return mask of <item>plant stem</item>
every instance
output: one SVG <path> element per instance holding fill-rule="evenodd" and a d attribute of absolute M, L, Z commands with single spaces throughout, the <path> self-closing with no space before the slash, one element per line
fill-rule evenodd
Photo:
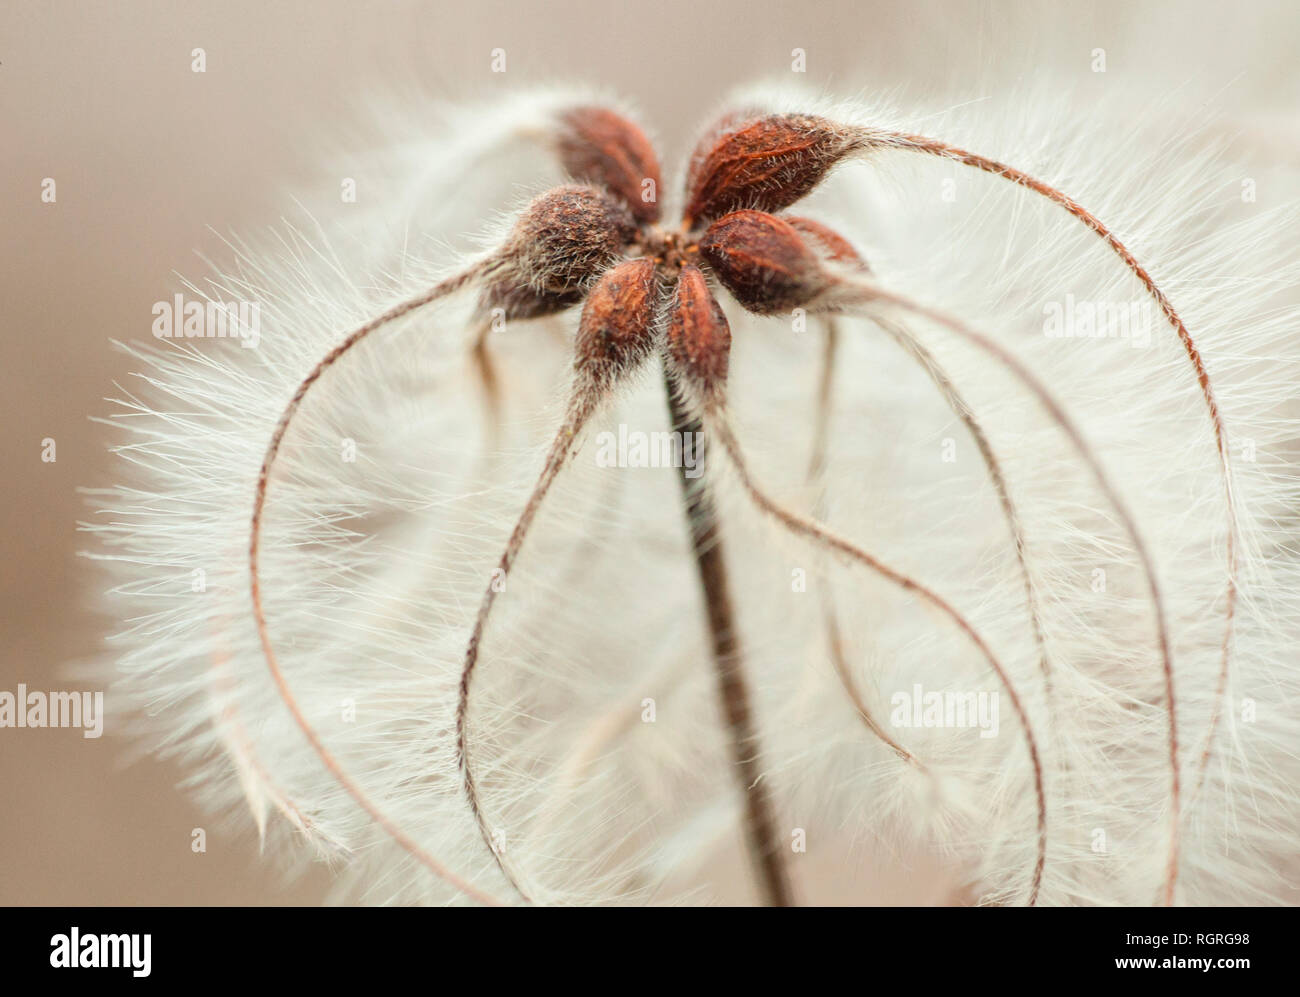
<path fill-rule="evenodd" d="M 708 482 L 701 421 L 686 412 L 672 374 L 665 368 L 665 386 L 673 429 L 682 441 L 695 440 L 696 468 L 702 472 L 695 479 L 687 478 L 684 464 L 680 469 L 686 515 L 707 612 L 720 699 L 731 742 L 731 752 L 745 806 L 745 836 L 758 887 L 768 906 L 793 906 L 793 900 L 771 804 L 762 776 L 759 746 L 737 639 L 715 508 Z"/>

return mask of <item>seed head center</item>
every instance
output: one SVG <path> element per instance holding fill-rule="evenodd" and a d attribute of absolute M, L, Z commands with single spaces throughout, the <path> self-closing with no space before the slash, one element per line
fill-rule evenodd
<path fill-rule="evenodd" d="M 697 241 L 683 232 L 664 229 L 658 226 L 648 226 L 642 228 L 636 251 L 652 260 L 660 274 L 671 279 L 675 279 L 684 265 L 699 261 L 699 249 Z"/>

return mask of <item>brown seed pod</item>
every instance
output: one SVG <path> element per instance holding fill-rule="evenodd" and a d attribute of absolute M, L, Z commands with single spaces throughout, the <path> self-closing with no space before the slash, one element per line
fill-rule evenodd
<path fill-rule="evenodd" d="M 773 215 L 753 210 L 742 210 L 727 215 L 712 224 L 699 243 L 701 254 L 711 266 L 721 282 L 746 309 L 759 314 L 774 314 L 805 305 L 830 286 L 831 280 L 824 270 L 819 255 L 791 224 Z"/>
<path fill-rule="evenodd" d="M 592 288 L 583 307 L 575 343 L 575 367 L 580 373 L 592 377 L 600 387 L 606 387 L 650 355 L 654 344 L 654 317 L 658 300 L 656 270 L 653 260 L 642 258 L 622 263 L 606 271 Z"/>
<path fill-rule="evenodd" d="M 608 193 L 587 185 L 562 185 L 540 195 L 522 213 L 506 243 L 501 258 L 503 267 L 514 272 L 505 279 L 526 284 L 534 290 L 552 295 L 565 295 L 582 290 L 620 256 L 624 247 L 635 238 L 637 227 L 628 208 Z"/>
<path fill-rule="evenodd" d="M 747 123 L 764 116 L 764 111 L 757 107 L 732 109 L 713 121 L 709 127 L 700 135 L 688 161 L 686 190 L 693 190 L 704 164 L 716 144 L 726 135 Z"/>
<path fill-rule="evenodd" d="M 684 219 L 689 227 L 744 207 L 774 212 L 783 209 L 808 194 L 842 157 L 863 145 L 859 135 L 814 115 L 767 115 L 741 123 L 713 139 L 707 152 L 696 150 L 687 184 L 688 201 Z"/>
<path fill-rule="evenodd" d="M 562 167 L 573 179 L 603 187 L 622 200 L 639 223 L 656 222 L 660 216 L 658 193 L 661 182 L 660 166 L 653 146 L 642 130 L 634 123 L 607 108 L 587 106 L 568 110 L 561 115 L 562 131 L 557 145 Z M 644 184 L 646 180 L 652 181 L 651 198 L 646 200 Z"/>
<path fill-rule="evenodd" d="M 805 237 L 805 241 L 810 240 L 823 250 L 827 259 L 840 263 L 856 267 L 869 273 L 870 268 L 850 242 L 833 229 L 813 219 L 785 214 L 780 217 Z"/>
<path fill-rule="evenodd" d="M 721 307 L 714 297 L 701 270 L 691 263 L 682 268 L 668 314 L 668 345 L 672 357 L 682 372 L 698 387 L 708 390 L 719 389 L 725 385 L 728 371 L 731 336 L 729 324 Z"/>
<path fill-rule="evenodd" d="M 529 286 L 516 285 L 506 281 L 497 281 L 487 286 L 479 297 L 479 311 L 487 316 L 496 308 L 502 308 L 506 319 L 525 320 L 556 314 L 580 303 L 583 297 L 582 290 L 562 292 L 538 291 Z"/>

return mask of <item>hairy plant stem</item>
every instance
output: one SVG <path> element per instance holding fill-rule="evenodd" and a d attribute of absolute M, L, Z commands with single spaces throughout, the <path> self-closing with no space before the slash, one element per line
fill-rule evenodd
<path fill-rule="evenodd" d="M 704 473 L 694 479 L 686 477 L 686 467 L 681 468 L 681 482 L 689 530 L 707 612 L 720 699 L 730 738 L 731 750 L 745 807 L 744 831 L 757 885 L 768 906 L 793 906 L 793 895 L 783 860 L 781 841 L 766 786 L 761 781 L 762 770 L 759 744 L 754 726 L 748 686 L 741 661 L 714 503 L 708 483 L 701 421 L 686 410 L 673 375 L 665 367 L 664 378 L 673 431 L 695 441 L 697 465 Z"/>

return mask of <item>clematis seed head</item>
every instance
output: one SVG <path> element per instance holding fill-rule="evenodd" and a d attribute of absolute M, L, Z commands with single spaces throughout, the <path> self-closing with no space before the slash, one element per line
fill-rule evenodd
<path fill-rule="evenodd" d="M 753 210 L 741 210 L 727 215 L 711 224 L 699 244 L 701 254 L 713 269 L 720 281 L 744 308 L 758 314 L 774 314 L 806 305 L 829 287 L 832 281 L 823 268 L 821 258 L 793 225 L 773 215 Z"/>

